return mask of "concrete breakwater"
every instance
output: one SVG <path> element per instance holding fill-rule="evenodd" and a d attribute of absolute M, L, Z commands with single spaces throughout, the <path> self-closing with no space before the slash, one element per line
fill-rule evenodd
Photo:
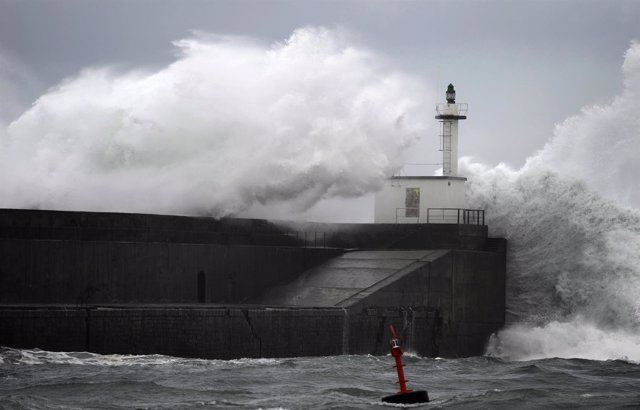
<path fill-rule="evenodd" d="M 59 306 L 32 306 L 13 310 L 6 307 L 0 312 L 4 345 L 20 345 L 45 346 L 47 350 L 84 351 L 120 354 L 165 354 L 175 356 L 226 359 L 246 357 L 284 357 L 334 355 L 357 353 L 383 354 L 387 352 L 387 339 L 383 337 L 384 323 L 392 323 L 416 327 L 409 330 L 412 339 L 430 339 L 432 335 L 423 333 L 430 330 L 427 311 L 413 311 L 409 314 L 401 309 L 372 310 L 351 316 L 342 308 L 268 308 L 252 306 L 208 307 L 185 306 L 96 306 L 83 308 Z M 23 334 L 7 333 L 6 329 L 18 330 Z M 423 346 L 408 346 L 412 351 Z"/>
<path fill-rule="evenodd" d="M 316 355 L 386 353 L 389 323 L 400 329 L 409 348 L 422 355 L 451 357 L 481 354 L 488 336 L 504 324 L 505 240 L 487 238 L 487 226 L 467 225 L 311 224 L 288 224 L 258 220 L 194 218 L 171 216 L 22 210 L 0 210 L 0 345 L 55 350 L 84 350 L 102 353 L 152 353 L 205 358 L 270 357 Z"/>

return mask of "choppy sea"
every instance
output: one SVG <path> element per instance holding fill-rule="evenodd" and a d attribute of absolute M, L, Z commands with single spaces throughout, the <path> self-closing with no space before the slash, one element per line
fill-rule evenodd
<path fill-rule="evenodd" d="M 129 356 L 123 355 L 101 355 L 83 352 L 55 352 L 3 348 L 0 352 L 0 408 L 7 409 L 378 409 L 404 406 L 384 404 L 379 399 L 396 391 L 396 377 L 391 356 L 369 356 L 361 355 L 264 359 L 212 360 L 178 358 L 158 355 Z M 548 359 L 525 361 L 508 361 L 492 357 L 476 357 L 461 359 L 436 359 L 404 355 L 409 388 L 428 390 L 431 403 L 404 407 L 431 409 L 447 408 L 468 409 L 491 408 L 519 409 L 560 408 L 640 408 L 640 364 L 622 360 Z"/>

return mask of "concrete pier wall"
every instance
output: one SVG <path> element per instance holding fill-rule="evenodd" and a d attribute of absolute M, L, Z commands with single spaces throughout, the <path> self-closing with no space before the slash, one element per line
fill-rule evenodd
<path fill-rule="evenodd" d="M 326 243 L 333 247 L 352 248 L 388 249 L 453 249 L 482 250 L 486 247 L 488 231 L 486 225 L 443 224 L 370 224 L 330 223 L 287 223 L 275 221 L 276 225 L 285 232 L 298 233 L 298 239 L 306 239 L 307 243 Z M 301 237 L 306 233 L 306 238 Z"/>
<path fill-rule="evenodd" d="M 19 309 L 6 307 L 0 308 L 0 340 L 2 345 L 24 348 L 37 348 L 56 351 L 89 351 L 104 354 L 162 354 L 174 356 L 223 359 L 250 357 L 289 357 L 352 354 L 388 354 L 389 324 L 393 324 L 403 337 L 407 350 L 424 355 L 430 354 L 433 314 L 424 310 L 409 312 L 401 308 L 370 309 L 356 314 L 337 308 L 262 308 L 254 306 L 230 307 L 169 306 L 161 307 L 112 307 L 102 306 L 84 307 L 23 306 Z"/>
<path fill-rule="evenodd" d="M 64 304 L 109 303 L 191 303 L 199 301 L 214 303 L 242 303 L 262 293 L 264 289 L 290 280 L 310 268 L 342 253 L 343 248 L 418 249 L 483 249 L 487 246 L 486 226 L 462 225 L 318 224 L 277 224 L 262 220 L 220 219 L 154 215 L 0 209 L 0 303 L 41 303 Z"/>
<path fill-rule="evenodd" d="M 350 296 L 333 299 L 333 306 L 267 306 L 251 305 L 217 306 L 209 304 L 88 306 L 26 305 L 0 306 L 0 345 L 58 350 L 86 350 L 100 353 L 139 354 L 159 353 L 168 355 L 212 358 L 273 357 L 344 354 L 385 354 L 388 348 L 388 325 L 393 324 L 401 333 L 408 348 L 421 355 L 449 357 L 481 355 L 489 336 L 504 324 L 504 271 L 499 268 L 502 260 L 496 253 L 471 251 L 411 251 L 415 260 L 404 264 L 374 283 L 359 283 L 364 289 L 350 288 Z M 369 255 L 365 261 L 371 262 L 374 253 L 380 262 L 386 252 L 397 255 L 398 251 L 356 252 Z M 306 292 L 301 286 L 292 286 L 287 291 Z M 351 260 L 361 259 L 366 255 L 356 255 Z M 319 284 L 318 279 L 306 285 Z"/>
<path fill-rule="evenodd" d="M 210 218 L 161 215 L 31 210 L 0 209 L 0 238 L 15 239 L 64 240 L 119 242 L 155 242 L 271 246 L 299 246 L 351 248 L 406 249 L 457 249 L 480 250 L 486 246 L 487 227 L 483 225 L 441 224 L 363 224 L 335 223 L 306 223 L 229 218 L 216 219 Z"/>
<path fill-rule="evenodd" d="M 504 254 L 499 252 L 452 250 L 425 250 L 401 251 L 378 250 L 374 251 L 353 251 L 331 259 L 305 273 L 289 283 L 269 289 L 256 302 L 278 305 L 299 306 L 342 307 L 354 315 L 373 313 L 376 317 L 388 309 L 402 308 L 405 316 L 422 312 L 425 322 L 415 332 L 423 332 L 430 342 L 421 346 L 421 352 L 429 355 L 450 357 L 479 355 L 483 352 L 489 335 L 501 328 L 505 318 L 505 277 Z M 354 326 L 361 326 L 365 321 Z"/>
<path fill-rule="evenodd" d="M 343 250 L 317 248 L 176 243 L 158 242 L 121 242 L 24 239 L 0 239 L 0 303 L 72 304 L 105 303 L 198 303 L 198 274 L 204 278 L 204 303 L 239 303 L 262 292 L 265 288 L 290 279 L 330 257 L 340 254 Z"/>
<path fill-rule="evenodd" d="M 388 349 L 388 324 L 392 324 L 402 333 L 407 348 L 423 355 L 450 357 L 482 354 L 488 336 L 504 324 L 505 240 L 486 237 L 486 226 L 460 225 L 286 224 L 257 220 L 194 218 L 169 216 L 21 210 L 0 210 L 0 345 L 55 350 L 86 350 L 101 353 L 152 353 L 205 358 L 271 357 L 344 354 L 385 354 Z M 356 253 L 345 248 L 367 249 Z"/>

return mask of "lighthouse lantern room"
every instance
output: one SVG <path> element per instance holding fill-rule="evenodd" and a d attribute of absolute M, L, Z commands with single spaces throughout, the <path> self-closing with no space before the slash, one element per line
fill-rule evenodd
<path fill-rule="evenodd" d="M 468 210 L 465 197 L 465 185 L 466 178 L 458 176 L 458 121 L 466 119 L 467 104 L 456 103 L 456 93 L 453 85 L 449 83 L 446 93 L 446 103 L 436 104 L 436 117 L 440 122 L 440 150 L 442 154 L 442 176 L 394 176 L 388 180 L 383 189 L 375 194 L 375 223 L 482 223 L 480 211 Z"/>

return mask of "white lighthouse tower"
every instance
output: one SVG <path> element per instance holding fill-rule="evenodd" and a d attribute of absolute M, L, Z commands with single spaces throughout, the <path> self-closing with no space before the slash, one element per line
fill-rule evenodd
<path fill-rule="evenodd" d="M 440 120 L 441 126 L 440 128 L 441 132 L 441 150 L 443 154 L 443 176 L 457 176 L 458 166 L 458 121 L 466 119 L 467 104 L 455 104 L 455 90 L 453 84 L 449 84 L 446 93 L 446 103 L 436 105 L 436 119 Z"/>
<path fill-rule="evenodd" d="M 458 121 L 466 119 L 467 104 L 460 104 L 455 102 L 455 90 L 453 85 L 449 84 L 446 93 L 446 103 L 436 104 L 436 119 L 440 120 L 440 149 L 442 153 L 442 162 L 443 172 L 442 176 L 392 176 L 382 189 L 375 194 L 375 223 L 433 223 L 484 224 L 484 215 L 482 210 L 466 210 L 465 185 L 466 178 L 458 176 Z"/>

